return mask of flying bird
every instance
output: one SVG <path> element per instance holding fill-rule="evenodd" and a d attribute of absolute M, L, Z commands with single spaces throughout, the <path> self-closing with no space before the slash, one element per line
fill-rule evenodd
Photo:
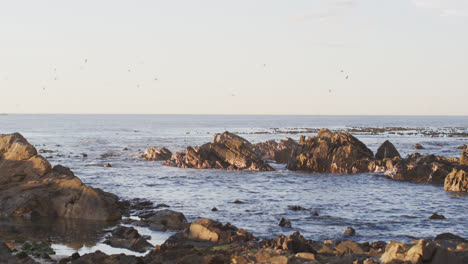
<path fill-rule="evenodd" d="M 86 59 L 85 58 L 84 63 L 87 63 L 88 60 Z"/>
<path fill-rule="evenodd" d="M 333 92 L 331 91 L 333 90 L 329 89 L 329 93 Z"/>
<path fill-rule="evenodd" d="M 346 76 L 346 79 L 349 79 L 349 76 Z"/>

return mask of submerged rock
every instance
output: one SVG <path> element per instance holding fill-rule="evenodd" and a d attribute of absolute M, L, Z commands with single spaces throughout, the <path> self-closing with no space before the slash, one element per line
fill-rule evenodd
<path fill-rule="evenodd" d="M 468 166 L 466 165 L 462 165 L 464 166 L 459 166 L 454 168 L 447 176 L 445 179 L 444 188 L 445 191 L 466 192 L 468 192 Z"/>
<path fill-rule="evenodd" d="M 140 252 L 144 252 L 154 247 L 152 244 L 151 244 L 144 238 L 139 234 L 137 230 L 132 227 L 119 226 L 112 231 L 112 236 L 108 237 L 104 242 L 104 243 L 117 248 L 125 248 L 133 251 Z"/>
<path fill-rule="evenodd" d="M 157 161 L 168 160 L 171 158 L 172 154 L 172 152 L 166 148 L 164 147 L 160 149 L 160 150 L 155 147 L 150 147 L 152 148 L 147 149 L 143 155 L 144 159 L 149 160 Z"/>
<path fill-rule="evenodd" d="M 346 132 L 332 132 L 327 129 L 321 129 L 316 137 L 309 137 L 306 139 L 302 135 L 298 146 L 292 154 L 287 166 L 291 170 L 302 170 L 314 172 L 347 173 L 368 172 L 368 168 L 369 160 L 374 158 L 372 151 L 368 149 L 366 145 L 350 134 Z"/>
<path fill-rule="evenodd" d="M 186 168 L 206 169 L 210 168 L 236 170 L 240 170 L 247 169 L 251 171 L 273 171 L 272 167 L 262 160 L 254 153 L 252 145 L 246 140 L 234 134 L 225 131 L 223 134 L 215 134 L 211 143 L 207 143 L 199 147 L 187 147 L 186 151 L 173 154 L 170 160 L 162 163 L 165 165 Z"/>
<path fill-rule="evenodd" d="M 118 196 L 98 189 L 87 186 L 68 169 L 62 166 L 52 167 L 48 161 L 37 153 L 36 149 L 19 133 L 0 135 L 0 216 L 6 217 L 17 216 L 29 218 L 50 216 L 55 217 L 75 218 L 95 220 L 116 220 L 122 218 L 118 207 Z"/>

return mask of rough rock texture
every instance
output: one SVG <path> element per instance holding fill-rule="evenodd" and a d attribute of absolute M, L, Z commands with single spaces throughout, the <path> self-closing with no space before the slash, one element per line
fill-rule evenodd
<path fill-rule="evenodd" d="M 465 146 L 464 150 L 462 152 L 460 160 L 460 165 L 468 165 L 468 146 Z"/>
<path fill-rule="evenodd" d="M 464 166 L 459 166 L 454 168 L 447 176 L 445 179 L 444 188 L 445 191 L 447 191 L 468 192 L 468 165 L 462 165 Z"/>
<path fill-rule="evenodd" d="M 278 163 L 287 163 L 290 157 L 293 150 L 297 148 L 298 144 L 296 141 L 290 138 L 286 137 L 287 138 L 283 139 L 278 143 L 274 140 L 270 140 L 265 142 L 258 143 L 254 145 L 254 150 L 260 158 L 274 160 Z"/>
<path fill-rule="evenodd" d="M 413 148 L 417 150 L 420 150 L 425 148 L 423 146 L 419 144 L 415 144 Z"/>
<path fill-rule="evenodd" d="M 150 217 L 144 220 L 143 222 L 147 223 L 149 228 L 156 231 L 164 231 L 168 229 L 173 230 L 180 230 L 184 229 L 188 226 L 188 222 L 183 213 L 167 209 L 157 211 Z"/>
<path fill-rule="evenodd" d="M 272 167 L 262 160 L 254 153 L 252 144 L 243 138 L 229 132 L 225 132 L 222 134 L 215 134 L 212 142 L 194 148 L 188 147 L 184 153 L 178 152 L 172 155 L 171 160 L 162 163 L 165 165 L 187 168 L 192 168 L 203 169 L 212 168 L 221 169 L 240 170 L 247 169 L 253 171 L 273 171 Z"/>
<path fill-rule="evenodd" d="M 0 135 L 0 216 L 6 217 L 13 216 L 18 216 L 30 218 L 45 216 L 99 220 L 113 220 L 120 219 L 121 215 L 118 209 L 118 196 L 84 185 L 68 168 L 58 165 L 53 168 L 47 160 L 38 154 L 35 148 L 19 133 L 5 135 Z"/>
<path fill-rule="evenodd" d="M 160 150 L 155 147 L 150 147 L 152 148 L 147 149 L 143 155 L 143 158 L 147 160 L 160 161 L 164 160 L 168 160 L 171 158 L 172 154 L 172 152 L 168 150 L 168 149 L 164 147 L 160 149 Z"/>
<path fill-rule="evenodd" d="M 192 240 L 205 241 L 209 241 L 215 243 L 222 244 L 236 242 L 243 242 L 252 240 L 256 240 L 251 233 L 249 233 L 243 229 L 239 229 L 236 227 L 228 223 L 224 225 L 222 223 L 206 218 L 202 218 L 190 224 L 189 228 L 185 232 L 185 237 Z"/>
<path fill-rule="evenodd" d="M 390 141 L 386 140 L 378 149 L 376 155 L 375 153 L 375 157 L 376 159 L 380 159 L 382 160 L 388 158 L 392 159 L 396 157 L 400 157 L 400 155 L 396 148 L 395 147 Z"/>
<path fill-rule="evenodd" d="M 37 262 L 33 260 L 28 256 L 21 257 L 17 256 L 14 255 L 8 247 L 4 243 L 0 242 L 0 263 L 13 264 L 36 264 Z"/>
<path fill-rule="evenodd" d="M 446 158 L 441 156 L 427 155 L 422 156 L 417 153 L 410 155 L 405 159 L 394 158 L 393 160 L 385 159 L 386 175 L 387 176 L 395 180 L 404 181 L 409 181 L 423 183 L 443 184 L 446 177 L 458 163 L 458 160 L 453 158 Z"/>
<path fill-rule="evenodd" d="M 144 252 L 154 247 L 152 244 L 151 244 L 144 238 L 139 234 L 137 230 L 132 227 L 119 226 L 112 231 L 112 236 L 109 237 L 103 242 L 113 247 L 120 248 L 125 248 L 133 251 L 140 252 Z"/>
<path fill-rule="evenodd" d="M 98 250 L 97 252 L 86 254 L 76 259 L 71 262 L 73 264 L 128 264 L 142 264 L 144 263 L 142 258 L 133 256 L 128 256 L 124 254 L 114 255 L 110 256 Z"/>
<path fill-rule="evenodd" d="M 292 154 L 288 163 L 287 168 L 291 170 L 303 170 L 313 172 L 350 173 L 368 172 L 368 168 L 369 160 L 374 158 L 372 151 L 367 148 L 366 145 L 347 132 L 340 132 L 334 133 L 326 129 L 321 129 L 316 137 L 308 137 L 307 141 L 303 135 L 297 148 Z"/>

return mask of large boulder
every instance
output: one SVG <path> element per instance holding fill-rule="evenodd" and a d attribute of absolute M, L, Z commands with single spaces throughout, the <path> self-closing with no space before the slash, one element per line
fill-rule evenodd
<path fill-rule="evenodd" d="M 172 155 L 171 160 L 163 162 L 164 165 L 175 166 L 177 167 L 203 169 L 212 168 L 221 169 L 240 170 L 247 169 L 253 171 L 271 171 L 274 169 L 257 156 L 253 150 L 253 145 L 243 138 L 229 132 L 225 132 L 222 134 L 215 134 L 211 143 L 207 143 L 199 147 L 188 147 L 185 152 L 178 152 Z"/>
<path fill-rule="evenodd" d="M 188 226 L 188 222 L 183 213 L 167 209 L 163 209 L 165 210 L 160 210 L 155 212 L 152 216 L 144 220 L 143 222 L 146 223 L 151 230 L 160 231 L 164 231 L 168 229 L 173 230 L 180 230 L 184 229 Z"/>
<path fill-rule="evenodd" d="M 465 146 L 464 150 L 462 152 L 460 160 L 460 165 L 468 165 L 468 146 Z"/>
<path fill-rule="evenodd" d="M 118 196 L 87 186 L 68 169 L 59 165 L 52 168 L 51 164 L 43 157 L 37 154 L 37 150 L 19 133 L 5 135 L 0 135 L 0 216 L 7 217 L 17 216 L 29 218 L 36 217 L 56 217 L 75 218 L 95 220 L 116 220 L 122 218 L 118 207 Z"/>
<path fill-rule="evenodd" d="M 144 252 L 154 247 L 154 246 L 149 243 L 146 239 L 139 234 L 137 230 L 132 227 L 123 226 L 119 226 L 113 230 L 111 236 L 107 238 L 104 242 L 105 243 L 113 247 L 120 248 L 125 248 L 133 251 L 140 252 Z"/>
<path fill-rule="evenodd" d="M 458 166 L 453 169 L 447 176 L 445 179 L 444 188 L 445 191 L 447 191 L 468 192 L 468 168 L 468 165 Z"/>
<path fill-rule="evenodd" d="M 306 139 L 302 135 L 298 146 L 292 154 L 287 166 L 291 170 L 303 170 L 313 172 L 345 173 L 368 172 L 368 168 L 369 160 L 374 158 L 372 151 L 368 149 L 366 145 L 350 134 L 346 132 L 332 132 L 327 129 L 321 129 L 316 137 L 309 137 Z"/>
<path fill-rule="evenodd" d="M 166 148 L 164 147 L 160 149 L 158 149 L 155 147 L 150 147 L 152 148 L 148 148 L 143 155 L 143 158 L 147 160 L 157 161 L 168 160 L 171 158 L 172 154 L 172 152 Z"/>
<path fill-rule="evenodd" d="M 223 225 L 222 223 L 206 218 L 202 218 L 190 224 L 189 228 L 185 230 L 184 236 L 188 239 L 200 241 L 207 241 L 215 243 L 222 244 L 236 242 L 243 242 L 252 240 L 256 240 L 255 239 L 252 234 L 248 232 L 243 229 L 239 229 L 236 227 L 228 223 Z"/>
<path fill-rule="evenodd" d="M 376 155 L 375 153 L 375 157 L 376 159 L 380 159 L 382 160 L 388 158 L 392 159 L 396 157 L 400 157 L 400 155 L 396 148 L 395 147 L 390 141 L 386 140 L 378 149 Z"/>
<path fill-rule="evenodd" d="M 263 159 L 269 159 L 274 160 L 278 163 L 287 163 L 290 157 L 292 152 L 298 145 L 296 141 L 290 138 L 286 137 L 287 138 L 283 139 L 278 143 L 274 140 L 271 140 L 255 144 L 254 146 L 254 150 L 257 155 Z"/>

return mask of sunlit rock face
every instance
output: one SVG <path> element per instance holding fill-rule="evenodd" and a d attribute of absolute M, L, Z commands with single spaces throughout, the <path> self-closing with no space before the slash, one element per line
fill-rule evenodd
<path fill-rule="evenodd" d="M 0 135 L 0 217 L 23 217 L 27 218 L 44 217 L 58 217 L 97 220 L 113 220 L 120 219 L 121 215 L 118 206 L 118 196 L 86 185 L 67 168 L 60 165 L 54 167 L 43 157 L 37 154 L 37 150 L 20 133 Z"/>

